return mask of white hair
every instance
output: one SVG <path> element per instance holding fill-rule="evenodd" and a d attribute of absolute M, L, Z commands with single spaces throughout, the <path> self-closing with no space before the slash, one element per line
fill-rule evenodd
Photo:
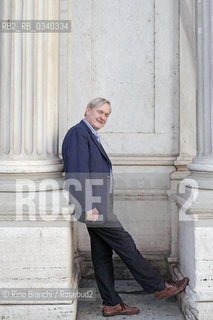
<path fill-rule="evenodd" d="M 95 108 L 93 107 L 98 107 L 104 105 L 102 104 L 108 103 L 110 106 L 111 108 L 111 104 L 110 101 L 106 100 L 108 99 L 102 98 L 98 97 L 100 98 L 95 98 L 90 101 L 87 105 L 87 107 L 89 107 L 91 109 Z M 86 117 L 86 112 L 85 115 Z"/>

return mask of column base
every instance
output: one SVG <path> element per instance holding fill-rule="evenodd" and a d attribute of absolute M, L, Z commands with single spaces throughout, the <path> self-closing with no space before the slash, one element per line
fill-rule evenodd
<path fill-rule="evenodd" d="M 181 294 L 177 295 L 177 299 L 181 309 L 183 313 L 186 320 L 212 320 L 213 318 L 213 301 L 211 297 L 207 291 L 205 292 L 200 288 L 192 288 L 191 283 L 191 278 L 189 284 L 186 288 Z M 180 279 L 184 276 L 180 271 L 179 266 L 176 264 L 170 264 L 169 267 L 169 271 L 171 275 L 173 280 L 176 280 Z"/>
<path fill-rule="evenodd" d="M 0 192 L 9 192 L 13 193 L 20 192 L 20 187 L 21 185 L 25 185 L 25 191 L 34 191 L 32 190 L 38 191 L 42 191 L 59 190 L 64 189 L 65 185 L 64 177 L 62 172 L 45 172 L 41 173 L 9 173 L 11 174 L 4 173 L 0 173 Z"/>
<path fill-rule="evenodd" d="M 180 278 L 184 275 L 189 277 L 190 281 L 184 293 L 178 296 L 178 300 L 185 316 L 186 320 L 208 320 L 213 319 L 213 249 L 212 245 L 213 241 L 213 190 L 198 189 L 196 198 L 190 203 L 189 199 L 191 194 L 194 189 L 187 187 L 185 194 L 177 195 L 176 200 L 179 211 L 179 261 L 178 265 L 170 265 L 170 271 L 174 278 Z M 200 180 L 197 180 L 199 185 L 200 187 Z"/>
<path fill-rule="evenodd" d="M 200 170 L 196 170 L 192 171 L 190 175 L 187 178 L 194 180 L 197 184 L 197 188 L 202 189 L 209 190 L 213 190 L 213 171 L 211 170 L 202 171 L 201 168 L 203 167 L 199 165 L 200 166 L 196 167 L 197 169 L 201 169 Z M 192 168 L 191 165 L 194 165 L 190 163 L 189 168 Z M 193 167 L 194 169 L 195 169 L 195 167 Z M 213 165 L 212 168 L 213 170 Z M 196 164 L 195 166 L 197 166 Z"/>
<path fill-rule="evenodd" d="M 15 320 L 16 319 L 30 320 L 63 319 L 75 320 L 77 311 L 77 300 L 65 297 L 61 302 L 59 298 L 60 293 L 56 296 L 51 294 L 64 289 L 78 289 L 78 284 L 80 277 L 80 270 L 78 261 L 75 257 L 74 250 L 74 238 L 72 224 L 66 227 L 56 226 L 36 227 L 32 225 L 29 228 L 26 223 L 25 227 L 0 227 L 0 235 L 1 246 L 0 250 L 1 262 L 0 289 L 0 311 L 1 319 Z M 20 293 L 19 288 L 21 288 L 25 294 L 16 298 L 12 292 Z M 29 294 L 30 290 L 36 292 L 38 296 L 33 296 Z M 42 293 L 47 291 L 48 295 L 43 296 Z M 7 295 L 4 295 L 5 291 Z"/>
<path fill-rule="evenodd" d="M 54 159 L 48 160 L 28 160 L 30 161 L 25 160 L 21 161 L 11 160 L 4 160 L 0 161 L 0 173 L 5 173 L 9 174 L 9 173 L 13 174 L 18 173 L 27 173 L 54 172 L 58 172 L 63 171 L 63 167 L 62 160 L 58 158 Z"/>
<path fill-rule="evenodd" d="M 178 302 L 186 320 L 200 320 L 203 318 L 198 318 L 199 313 L 198 311 L 198 307 L 195 300 L 195 294 L 192 290 L 189 281 L 189 284 L 183 292 L 177 295 L 177 298 Z M 173 280 L 178 280 L 184 277 L 184 276 L 180 271 L 178 264 L 170 264 L 169 267 L 169 272 Z"/>

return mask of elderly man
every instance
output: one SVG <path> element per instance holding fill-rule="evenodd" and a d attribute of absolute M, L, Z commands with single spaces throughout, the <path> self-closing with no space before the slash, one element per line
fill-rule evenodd
<path fill-rule="evenodd" d="M 69 183 L 69 190 L 80 216 L 78 220 L 86 223 L 91 242 L 91 247 L 92 259 L 97 283 L 103 302 L 103 315 L 105 316 L 138 314 L 139 310 L 137 307 L 131 307 L 124 303 L 114 288 L 114 280 L 112 254 L 114 250 L 126 264 L 133 276 L 146 292 L 150 293 L 154 293 L 155 297 L 159 299 L 176 295 L 185 289 L 188 283 L 187 277 L 177 281 L 165 280 L 155 273 L 137 249 L 135 244 L 129 233 L 125 231 L 121 224 L 113 212 L 113 185 L 112 166 L 110 160 L 101 144 L 98 132 L 106 123 L 111 112 L 111 106 L 109 101 L 103 98 L 96 98 L 89 102 L 86 108 L 85 117 L 82 121 L 70 129 L 64 138 L 62 151 L 66 176 L 76 183 Z"/>

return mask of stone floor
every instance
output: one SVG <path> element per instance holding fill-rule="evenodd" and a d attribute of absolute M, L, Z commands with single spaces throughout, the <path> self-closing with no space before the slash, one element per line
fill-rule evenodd
<path fill-rule="evenodd" d="M 140 308 L 140 312 L 138 315 L 124 316 L 114 316 L 113 319 L 117 320 L 126 319 L 139 320 L 185 320 L 174 297 L 163 300 L 157 300 L 153 294 L 145 294 L 135 280 L 116 280 L 116 289 L 119 293 L 122 298 L 124 302 L 131 306 L 136 306 Z M 87 279 L 82 279 L 80 285 L 81 288 L 96 288 L 96 299 L 92 301 L 78 300 L 78 307 L 77 320 L 99 320 L 108 319 L 107 317 L 102 317 L 102 301 L 96 285 L 95 280 Z M 112 319 L 110 316 L 109 319 Z"/>

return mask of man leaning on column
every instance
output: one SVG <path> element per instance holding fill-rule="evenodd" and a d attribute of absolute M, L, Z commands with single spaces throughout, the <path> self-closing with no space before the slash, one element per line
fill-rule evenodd
<path fill-rule="evenodd" d="M 96 98 L 91 101 L 87 105 L 84 118 L 77 124 L 69 129 L 63 141 L 62 152 L 66 178 L 69 181 L 76 181 L 76 178 L 80 183 L 80 188 L 71 183 L 68 183 L 70 195 L 80 206 L 81 215 L 78 220 L 85 223 L 90 237 L 92 258 L 95 274 L 96 281 L 103 301 L 103 316 L 126 315 L 130 315 L 139 313 L 139 308 L 135 307 L 131 307 L 124 303 L 114 288 L 114 280 L 112 254 L 114 250 L 124 262 L 136 280 L 143 288 L 147 293 L 154 293 L 155 297 L 159 299 L 177 295 L 184 290 L 190 280 L 186 277 L 178 281 L 165 280 L 156 274 L 138 250 L 131 235 L 124 229 L 113 211 L 113 185 L 112 164 L 101 143 L 98 133 L 99 129 L 103 128 L 107 121 L 111 113 L 111 105 L 109 101 L 103 98 Z M 101 197 L 101 202 L 93 203 L 91 198 L 88 202 L 88 193 L 86 180 L 91 179 L 97 179 L 99 182 L 101 177 L 102 183 L 97 183 L 91 186 L 93 193 L 93 197 Z M 90 180 L 93 182 L 97 180 Z"/>

